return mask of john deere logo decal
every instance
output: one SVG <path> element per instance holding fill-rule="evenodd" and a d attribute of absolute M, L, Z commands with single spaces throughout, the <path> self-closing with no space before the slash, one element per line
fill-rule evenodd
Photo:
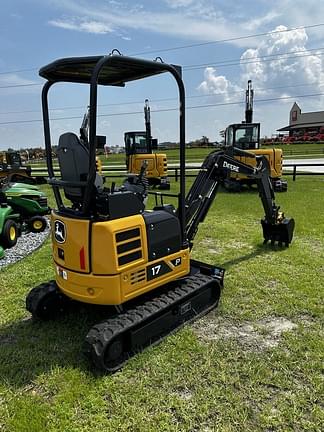
<path fill-rule="evenodd" d="M 54 225 L 54 232 L 55 240 L 59 243 L 64 243 L 66 239 L 66 230 L 65 225 L 62 221 L 58 220 L 55 220 Z"/>

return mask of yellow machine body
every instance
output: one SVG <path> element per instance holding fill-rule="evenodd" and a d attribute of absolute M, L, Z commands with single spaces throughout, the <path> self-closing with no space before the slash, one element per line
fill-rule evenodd
<path fill-rule="evenodd" d="M 283 154 L 281 149 L 257 149 L 253 150 L 247 150 L 247 151 L 256 155 L 257 156 L 265 156 L 269 162 L 270 170 L 270 178 L 276 179 L 282 177 L 283 165 Z M 251 158 L 239 156 L 235 156 L 235 159 L 239 160 L 239 161 L 252 166 L 256 166 L 256 158 Z M 249 178 L 247 176 L 240 174 L 231 173 L 231 177 L 240 180 Z"/>
<path fill-rule="evenodd" d="M 146 178 L 158 178 L 167 176 L 167 158 L 166 154 L 157 153 L 147 154 L 137 154 L 133 154 L 128 156 L 128 173 L 139 174 L 145 160 L 147 164 L 146 173 Z"/>
<path fill-rule="evenodd" d="M 62 216 L 53 211 L 51 216 L 53 255 L 56 272 L 56 282 L 62 292 L 71 298 L 82 302 L 103 305 L 118 305 L 176 279 L 187 275 L 190 271 L 190 262 L 189 249 L 181 250 L 153 261 L 149 261 L 145 221 L 141 215 L 135 215 L 109 221 L 95 222 L 85 219 L 79 219 Z M 54 231 L 58 220 L 62 237 L 59 242 Z"/>

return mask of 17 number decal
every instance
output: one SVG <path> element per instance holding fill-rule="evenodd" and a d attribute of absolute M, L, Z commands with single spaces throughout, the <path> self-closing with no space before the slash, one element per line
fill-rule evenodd
<path fill-rule="evenodd" d="M 159 261 L 159 263 L 154 263 L 156 264 L 147 267 L 147 280 L 151 280 L 162 276 L 172 271 L 171 267 L 168 265 L 163 261 Z"/>
<path fill-rule="evenodd" d="M 161 265 L 156 265 L 152 267 L 151 266 L 152 275 L 153 277 L 158 275 L 159 274 L 161 269 Z"/>

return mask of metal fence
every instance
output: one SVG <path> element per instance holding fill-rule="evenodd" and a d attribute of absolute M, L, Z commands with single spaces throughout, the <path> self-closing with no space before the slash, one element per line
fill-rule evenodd
<path fill-rule="evenodd" d="M 283 176 L 293 176 L 293 181 L 297 181 L 296 180 L 297 175 L 324 175 L 324 169 L 323 172 L 307 172 L 300 170 L 298 172 L 297 168 L 306 167 L 314 167 L 319 166 L 324 167 L 324 163 L 319 164 L 321 163 L 311 164 L 304 163 L 300 164 L 286 164 L 283 168 Z M 169 177 L 175 177 L 175 181 L 179 180 L 178 179 L 179 173 L 179 167 L 174 167 L 175 172 L 173 176 L 168 174 Z M 186 171 L 197 171 L 201 168 L 197 167 L 194 167 L 186 166 Z M 194 177 L 197 175 L 195 174 L 186 174 L 187 177 Z M 284 169 L 290 167 L 294 168 L 291 170 L 293 171 L 288 171 Z M 168 172 L 171 169 L 173 168 L 168 168 Z"/>
<path fill-rule="evenodd" d="M 310 164 L 306 163 L 303 163 L 299 164 L 285 164 L 283 168 L 284 168 L 283 176 L 284 175 L 293 176 L 293 181 L 296 181 L 297 174 L 302 175 L 324 175 L 324 169 L 323 172 L 307 172 L 300 170 L 302 171 L 297 172 L 297 168 L 306 167 L 314 167 L 319 166 L 323 167 L 324 163 L 315 163 Z M 293 167 L 292 171 L 284 171 L 286 170 L 284 169 L 288 167 Z"/>
<path fill-rule="evenodd" d="M 298 175 L 308 176 L 315 175 L 324 175 L 324 170 L 321 172 L 306 172 L 301 169 L 303 167 L 314 167 L 319 166 L 324 167 L 324 163 L 311 163 L 313 164 L 305 163 L 284 164 L 284 168 L 283 176 L 292 176 L 295 182 Z M 127 172 L 126 168 L 102 166 L 102 172 L 106 177 L 111 178 L 116 178 L 125 176 Z M 175 167 L 168 167 L 168 177 L 174 178 L 177 183 L 179 177 L 180 171 L 180 167 L 179 166 Z M 186 177 L 195 177 L 200 168 L 196 166 L 186 166 Z M 47 173 L 46 169 L 39 167 L 32 167 L 32 175 L 36 176 L 41 176 L 46 177 Z M 59 169 L 58 167 L 54 169 L 55 174 L 59 174 Z M 291 168 L 293 169 L 291 171 L 285 170 L 285 168 Z"/>

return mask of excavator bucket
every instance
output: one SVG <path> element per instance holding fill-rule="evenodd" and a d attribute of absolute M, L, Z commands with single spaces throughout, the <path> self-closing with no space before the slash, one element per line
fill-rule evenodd
<path fill-rule="evenodd" d="M 285 218 L 275 224 L 270 224 L 265 218 L 261 220 L 262 227 L 263 229 L 264 243 L 271 242 L 271 244 L 275 244 L 275 242 L 278 242 L 279 246 L 285 245 L 287 248 L 292 241 L 295 223 L 294 218 Z"/>

